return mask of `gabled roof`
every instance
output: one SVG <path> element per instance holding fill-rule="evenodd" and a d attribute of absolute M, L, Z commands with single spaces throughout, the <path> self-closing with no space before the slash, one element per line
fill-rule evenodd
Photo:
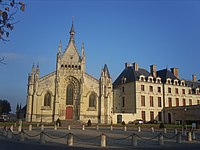
<path fill-rule="evenodd" d="M 179 80 L 172 72 L 167 69 L 165 69 L 157 71 L 157 76 L 161 78 L 162 82 L 165 83 L 168 77 L 169 78 L 173 80 L 177 79 L 178 80 Z"/>
<path fill-rule="evenodd" d="M 138 80 L 140 75 L 144 75 L 146 77 L 150 76 L 150 73 L 146 70 L 142 68 L 139 68 L 138 71 L 135 71 L 132 66 L 127 66 L 129 67 L 126 67 L 114 82 L 113 85 L 114 86 L 120 85 L 122 83 L 122 79 L 125 78 L 126 78 L 126 83 L 132 82 Z"/>
<path fill-rule="evenodd" d="M 108 77 L 111 78 L 107 65 L 105 63 L 103 70 L 105 72 L 107 72 Z"/>

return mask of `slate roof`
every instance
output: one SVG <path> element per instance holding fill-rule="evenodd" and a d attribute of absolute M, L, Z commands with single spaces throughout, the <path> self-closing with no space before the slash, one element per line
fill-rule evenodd
<path fill-rule="evenodd" d="M 146 77 L 150 76 L 150 73 L 146 70 L 142 68 L 139 68 L 138 71 L 135 71 L 132 66 L 127 66 L 129 67 L 125 68 L 115 81 L 114 80 L 113 86 L 119 85 L 123 82 L 121 82 L 123 77 L 126 78 L 126 83 L 132 82 L 138 80 L 140 75 L 144 75 Z"/>
<path fill-rule="evenodd" d="M 188 86 L 192 88 L 200 88 L 200 81 L 195 81 L 185 80 L 186 86 Z"/>
<path fill-rule="evenodd" d="M 157 76 L 161 78 L 162 82 L 162 83 L 166 83 L 167 78 L 169 78 L 173 80 L 177 79 L 178 80 L 180 79 L 178 78 L 170 71 L 166 68 L 166 69 L 161 70 L 157 71 Z"/>

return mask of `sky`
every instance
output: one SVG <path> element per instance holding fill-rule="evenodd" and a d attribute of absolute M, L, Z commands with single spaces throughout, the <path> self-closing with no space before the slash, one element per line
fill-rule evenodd
<path fill-rule="evenodd" d="M 157 64 L 157 70 L 174 67 L 179 68 L 179 75 L 181 79 L 192 79 L 192 74 L 196 74 L 198 79 L 200 79 L 200 66 L 199 62 L 200 54 L 200 1 L 196 0 L 22 0 L 26 5 L 25 13 L 17 12 L 15 20 L 19 21 L 15 26 L 14 30 L 10 34 L 9 42 L 4 42 L 0 41 L 0 57 L 5 57 L 5 61 L 6 65 L 0 64 L 0 99 L 7 99 L 11 104 L 12 108 L 12 112 L 15 112 L 16 104 L 21 103 L 23 107 L 26 103 L 28 74 L 31 70 L 33 63 L 40 65 L 40 77 L 55 71 L 56 59 L 56 54 L 58 50 L 58 45 L 60 40 L 62 40 L 63 52 L 67 45 L 69 40 L 69 33 L 72 23 L 72 17 L 74 18 L 75 36 L 75 43 L 81 55 L 81 45 L 84 41 L 86 60 L 86 72 L 99 79 L 101 70 L 106 63 L 112 78 L 113 82 L 123 70 L 125 63 L 138 63 L 139 67 L 144 68 L 149 71 L 150 64 Z"/>

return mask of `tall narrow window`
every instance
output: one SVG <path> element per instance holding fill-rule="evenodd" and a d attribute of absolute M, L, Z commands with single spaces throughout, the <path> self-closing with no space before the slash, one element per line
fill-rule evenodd
<path fill-rule="evenodd" d="M 189 99 L 189 105 L 192 105 L 192 99 Z"/>
<path fill-rule="evenodd" d="M 162 107 L 161 97 L 158 97 L 158 107 Z"/>
<path fill-rule="evenodd" d="M 154 112 L 152 111 L 150 111 L 150 121 L 153 122 L 154 118 Z"/>
<path fill-rule="evenodd" d="M 154 107 L 153 98 L 153 96 L 150 96 L 150 107 Z"/>
<path fill-rule="evenodd" d="M 122 107 L 125 107 L 125 97 L 122 97 Z"/>
<path fill-rule="evenodd" d="M 172 98 L 168 98 L 168 107 L 172 107 Z"/>
<path fill-rule="evenodd" d="M 182 94 L 185 94 L 185 89 L 182 89 Z"/>
<path fill-rule="evenodd" d="M 67 90 L 66 93 L 67 91 L 66 96 L 66 105 L 73 105 L 73 100 L 74 90 L 72 84 L 70 84 L 67 86 Z"/>
<path fill-rule="evenodd" d="M 175 93 L 178 94 L 178 88 L 175 88 Z"/>
<path fill-rule="evenodd" d="M 160 112 L 158 112 L 158 121 L 162 121 L 162 113 Z"/>
<path fill-rule="evenodd" d="M 143 121 L 146 121 L 146 118 L 145 111 L 141 111 L 141 116 Z"/>
<path fill-rule="evenodd" d="M 141 106 L 145 106 L 145 96 L 142 95 L 141 98 Z"/>
<path fill-rule="evenodd" d="M 179 98 L 176 98 L 176 106 L 179 106 Z"/>
<path fill-rule="evenodd" d="M 182 103 L 183 101 L 183 106 L 186 106 L 186 99 L 183 99 Z"/>
<path fill-rule="evenodd" d="M 141 91 L 145 91 L 145 86 L 143 85 L 141 85 Z"/>
<path fill-rule="evenodd" d="M 93 94 L 92 93 L 89 97 L 89 107 L 96 107 L 96 96 Z"/>
<path fill-rule="evenodd" d="M 44 106 L 50 106 L 51 104 L 51 94 L 48 92 L 47 92 L 44 97 Z"/>
<path fill-rule="evenodd" d="M 171 93 L 171 89 L 172 88 L 168 87 L 168 93 Z"/>
<path fill-rule="evenodd" d="M 161 93 L 161 87 L 158 87 L 158 92 Z"/>
<path fill-rule="evenodd" d="M 153 92 L 153 86 L 149 86 L 149 91 L 152 92 Z"/>

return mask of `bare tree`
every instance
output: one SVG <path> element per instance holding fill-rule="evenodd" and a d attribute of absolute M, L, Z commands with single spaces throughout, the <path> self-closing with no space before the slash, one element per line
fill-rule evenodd
<path fill-rule="evenodd" d="M 18 23 L 14 19 L 14 17 L 18 10 L 22 11 L 23 13 L 25 10 L 25 4 L 23 2 L 19 2 L 15 0 L 0 0 L 0 40 L 4 41 L 8 41 L 9 36 L 10 34 L 10 30 L 11 32 L 14 28 L 14 24 Z M 4 58 L 0 58 L 1 62 L 5 59 Z"/>

